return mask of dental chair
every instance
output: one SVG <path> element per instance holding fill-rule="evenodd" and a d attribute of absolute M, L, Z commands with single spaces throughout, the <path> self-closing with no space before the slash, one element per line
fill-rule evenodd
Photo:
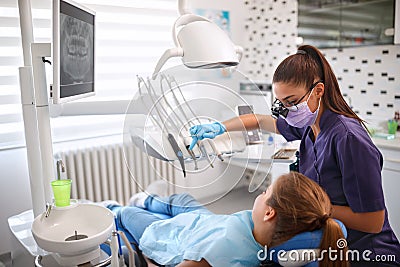
<path fill-rule="evenodd" d="M 297 267 L 301 266 L 308 267 L 318 267 L 319 247 L 323 234 L 323 230 L 319 229 L 311 232 L 304 232 L 297 235 L 285 242 L 275 247 L 271 248 L 267 252 L 268 258 L 260 263 L 260 267 Z M 144 259 L 140 252 L 137 253 L 138 248 L 136 246 L 135 259 L 136 267 L 148 266 L 147 263 L 143 263 Z M 335 219 L 335 220 L 340 226 L 344 236 L 347 237 L 347 231 L 343 223 Z M 161 218 L 166 219 L 170 217 L 164 214 L 156 214 Z M 157 266 L 156 264 L 151 266 Z"/>
<path fill-rule="evenodd" d="M 304 232 L 297 235 L 282 244 L 275 247 L 269 249 L 267 252 L 273 256 L 268 258 L 268 260 L 261 262 L 260 267 L 277 267 L 281 266 L 286 267 L 295 267 L 299 266 L 312 267 L 318 267 L 319 247 L 323 234 L 323 230 L 319 229 L 311 232 Z M 344 237 L 347 237 L 347 231 L 344 225 L 341 221 L 334 219 L 340 226 L 343 233 Z M 272 249 L 274 251 L 272 254 Z"/>

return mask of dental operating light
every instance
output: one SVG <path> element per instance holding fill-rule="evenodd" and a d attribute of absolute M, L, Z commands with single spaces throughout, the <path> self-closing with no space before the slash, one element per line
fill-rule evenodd
<path fill-rule="evenodd" d="M 181 57 L 184 65 L 190 68 L 201 68 L 206 69 L 230 67 L 238 65 L 243 53 L 242 47 L 235 45 L 224 31 L 214 23 L 208 19 L 204 17 L 189 13 L 186 4 L 186 0 L 179 0 L 179 11 L 181 16 L 175 21 L 172 33 L 174 43 L 176 47 L 166 50 L 159 60 L 155 68 L 153 75 L 153 79 L 155 79 L 160 70 L 169 58 L 174 57 Z"/>

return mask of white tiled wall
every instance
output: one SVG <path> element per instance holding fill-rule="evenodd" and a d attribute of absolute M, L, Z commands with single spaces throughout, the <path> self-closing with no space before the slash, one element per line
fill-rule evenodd
<path fill-rule="evenodd" d="M 366 120 L 371 127 L 385 126 L 387 120 L 393 118 L 394 112 L 400 110 L 400 45 L 385 45 L 383 46 L 377 46 L 335 49 L 327 49 L 323 51 L 327 59 L 330 63 L 336 75 L 343 94 L 360 117 Z"/>
<path fill-rule="evenodd" d="M 271 82 L 273 73 L 278 64 L 288 55 L 296 52 L 297 24 L 297 1 L 289 0 L 244 0 L 244 7 L 248 15 L 244 22 L 243 29 L 245 38 L 244 43 L 244 56 L 241 63 L 244 65 L 245 74 L 253 80 L 264 80 Z"/>
<path fill-rule="evenodd" d="M 337 49 L 324 49 L 323 51 L 327 59 L 333 68 L 344 96 L 361 118 L 367 121 L 370 127 L 381 127 L 385 129 L 387 120 L 393 118 L 394 112 L 400 110 L 400 45 L 383 45 L 379 46 L 360 47 Z M 264 80 L 269 83 L 277 66 L 286 56 L 295 52 L 297 48 L 296 42 L 297 34 L 297 1 L 285 0 L 242 0 L 248 14 L 244 22 L 244 57 L 241 64 L 246 75 L 253 80 Z"/>

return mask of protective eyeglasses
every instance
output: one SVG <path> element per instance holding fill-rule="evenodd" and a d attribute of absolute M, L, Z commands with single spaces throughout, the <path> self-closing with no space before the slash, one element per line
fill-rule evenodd
<path fill-rule="evenodd" d="M 296 102 L 290 101 L 289 101 L 285 104 L 283 104 L 280 100 L 276 99 L 275 100 L 271 109 L 272 115 L 273 118 L 278 119 L 279 116 L 283 116 L 281 117 L 286 118 L 289 111 L 297 111 L 298 109 L 297 105 L 301 103 L 304 98 L 313 90 L 318 83 L 323 82 L 321 79 L 310 86 L 308 91 L 297 101 Z"/>

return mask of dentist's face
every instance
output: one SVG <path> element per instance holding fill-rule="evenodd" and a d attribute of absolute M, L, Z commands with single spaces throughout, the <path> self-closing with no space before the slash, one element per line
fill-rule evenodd
<path fill-rule="evenodd" d="M 318 83 L 313 84 L 308 90 L 306 86 L 295 86 L 291 84 L 280 82 L 276 82 L 278 83 L 274 83 L 273 88 L 276 99 L 282 103 L 284 107 L 288 108 L 289 110 L 303 102 L 307 101 L 307 105 L 308 105 L 311 112 L 315 112 L 318 107 L 318 98 L 312 92 Z"/>

